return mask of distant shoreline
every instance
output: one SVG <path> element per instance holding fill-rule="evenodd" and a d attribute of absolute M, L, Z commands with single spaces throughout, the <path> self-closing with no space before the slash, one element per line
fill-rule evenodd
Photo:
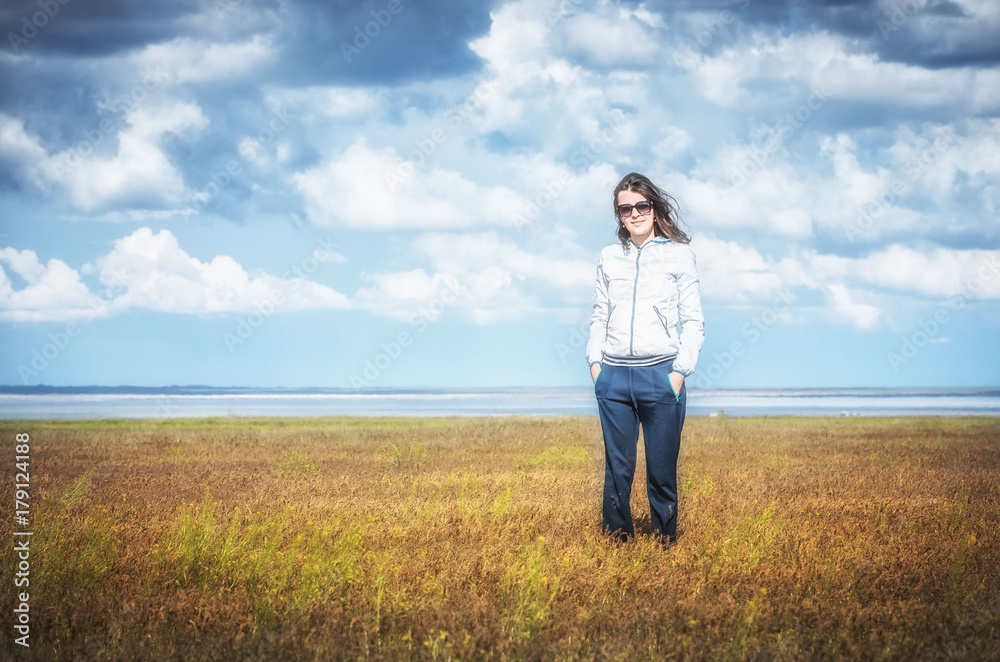
<path fill-rule="evenodd" d="M 83 386 L 39 385 L 0 385 L 0 394 L 79 393 L 205 393 L 216 392 L 239 393 L 350 393 L 373 394 L 396 393 L 489 393 L 500 392 L 591 389 L 586 385 L 534 386 L 435 387 L 375 387 L 364 389 L 345 387 L 282 387 L 186 385 L 145 386 L 125 385 L 87 385 Z M 700 389 L 696 387 L 689 388 L 691 392 L 706 393 L 727 392 L 778 392 L 787 393 L 794 392 L 824 394 L 843 393 L 903 394 L 926 393 L 975 393 L 1000 394 L 1000 385 L 981 386 L 940 387 L 934 386 L 898 387 L 743 387 Z"/>
<path fill-rule="evenodd" d="M 597 409 L 592 387 L 518 387 L 462 389 L 309 389 L 184 386 L 156 387 L 7 387 L 0 387 L 0 419 L 191 418 L 225 416 L 237 417 L 386 416 L 426 417 L 449 416 L 597 416 Z M 850 389 L 733 389 L 691 390 L 688 394 L 688 416 L 960 416 L 1000 416 L 1000 387 L 968 387 L 964 388 Z"/>

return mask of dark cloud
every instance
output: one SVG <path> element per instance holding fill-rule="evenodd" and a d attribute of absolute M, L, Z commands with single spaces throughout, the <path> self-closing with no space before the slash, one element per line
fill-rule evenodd
<path fill-rule="evenodd" d="M 8 63 L 0 64 L 0 112 L 23 119 L 29 134 L 40 136 L 44 147 L 55 150 L 61 149 L 68 144 L 80 139 L 79 132 L 81 126 L 89 127 L 98 123 L 99 117 L 94 100 L 102 96 L 99 83 L 72 61 L 59 60 L 55 62 L 33 59 L 16 65 Z"/>
<path fill-rule="evenodd" d="M 663 15 L 668 24 L 677 23 L 677 18 L 694 13 L 708 15 L 729 10 L 741 24 L 753 27 L 762 25 L 785 34 L 807 30 L 823 30 L 842 35 L 856 41 L 860 49 L 877 54 L 883 61 L 900 62 L 928 68 L 942 68 L 964 66 L 993 66 L 1000 62 L 1000 35 L 981 25 L 976 18 L 967 14 L 961 6 L 949 0 L 902 0 L 885 6 L 873 0 L 816 0 L 809 2 L 794 0 L 718 0 L 694 1 L 652 0 L 644 3 L 646 7 Z M 691 17 L 696 26 L 700 19 Z"/>
<path fill-rule="evenodd" d="M 332 6 L 328 3 L 304 1 L 297 5 L 281 40 L 282 56 L 276 72 L 286 84 L 309 84 L 347 82 L 372 84 L 400 82 L 412 77 L 445 77 L 473 71 L 481 65 L 479 59 L 468 47 L 468 42 L 489 31 L 491 3 L 449 3 L 444 0 L 375 0 L 347 6 Z"/>
<path fill-rule="evenodd" d="M 209 2 L 193 0 L 7 0 L 0 9 L 0 25 L 3 31 L 5 48 L 16 53 L 26 53 L 36 56 L 56 55 L 103 56 L 172 39 L 191 29 L 185 21 L 197 13 Z"/>
<path fill-rule="evenodd" d="M 0 7 L 0 26 L 8 51 L 42 58 L 69 57 L 100 58 L 183 37 L 205 38 L 217 43 L 245 40 L 252 30 L 270 35 L 280 52 L 272 71 L 259 72 L 261 79 L 287 85 L 362 83 L 394 83 L 413 77 L 446 77 L 475 70 L 481 63 L 468 47 L 468 41 L 489 31 L 491 3 L 449 3 L 444 0 L 367 0 L 363 2 L 316 0 L 138 0 L 13 0 Z"/>

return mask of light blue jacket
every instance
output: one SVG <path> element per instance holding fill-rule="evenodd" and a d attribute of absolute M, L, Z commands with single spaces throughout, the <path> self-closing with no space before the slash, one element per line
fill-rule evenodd
<path fill-rule="evenodd" d="M 596 291 L 586 355 L 589 366 L 599 362 L 635 365 L 649 365 L 674 358 L 673 370 L 688 376 L 693 373 L 704 339 L 704 320 L 694 253 L 690 246 L 656 236 L 639 248 L 629 241 L 627 252 L 620 243 L 602 249 L 597 269 Z"/>

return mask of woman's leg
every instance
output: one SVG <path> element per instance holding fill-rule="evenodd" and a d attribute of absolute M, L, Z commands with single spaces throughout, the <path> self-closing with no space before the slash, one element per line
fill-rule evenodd
<path fill-rule="evenodd" d="M 639 415 L 643 432 L 647 474 L 647 491 L 650 505 L 652 529 L 655 535 L 665 542 L 676 538 L 678 496 L 677 491 L 677 462 L 686 409 L 686 388 L 682 387 L 679 397 L 673 393 L 668 377 L 674 364 L 670 361 L 659 365 L 643 368 L 642 388 L 635 389 Z"/>
<path fill-rule="evenodd" d="M 629 385 L 631 368 L 615 366 L 603 366 L 595 385 L 605 446 L 605 479 L 603 497 L 602 515 L 604 532 L 620 539 L 628 539 L 635 535 L 630 505 L 631 488 L 635 471 L 639 423 Z"/>

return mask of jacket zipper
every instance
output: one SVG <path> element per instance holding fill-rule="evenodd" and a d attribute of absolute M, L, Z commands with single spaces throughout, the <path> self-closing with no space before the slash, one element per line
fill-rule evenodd
<path fill-rule="evenodd" d="M 639 259 L 641 256 L 642 247 L 637 247 L 637 253 L 635 263 L 636 272 L 633 287 L 633 297 L 630 326 L 630 350 L 629 355 L 634 357 L 634 327 L 637 299 L 637 288 L 639 273 Z"/>

